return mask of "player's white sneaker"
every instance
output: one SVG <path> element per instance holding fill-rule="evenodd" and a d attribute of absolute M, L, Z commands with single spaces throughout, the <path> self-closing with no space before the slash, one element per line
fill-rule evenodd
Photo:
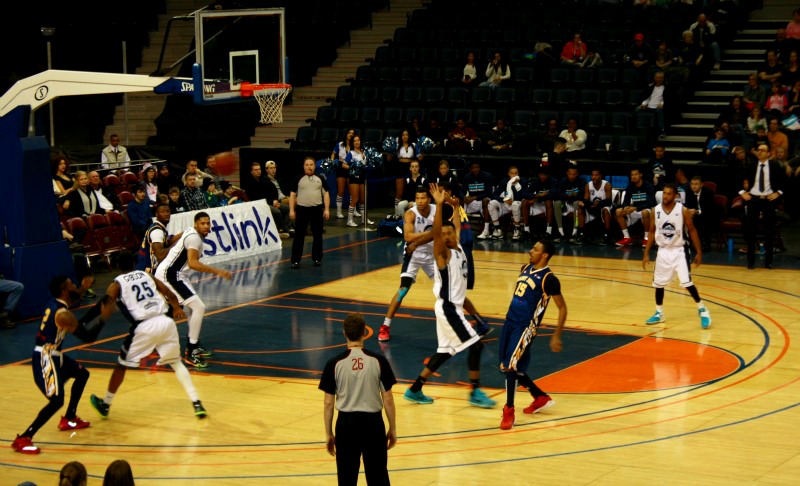
<path fill-rule="evenodd" d="M 488 228 L 485 228 L 482 233 L 477 236 L 477 239 L 484 240 L 490 238 L 490 236 L 491 236 Z"/>

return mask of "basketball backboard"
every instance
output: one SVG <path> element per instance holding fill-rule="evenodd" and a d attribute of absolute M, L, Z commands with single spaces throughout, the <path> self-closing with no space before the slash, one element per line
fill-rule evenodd
<path fill-rule="evenodd" d="M 195 100 L 202 103 L 212 103 L 218 101 L 229 101 L 240 97 L 240 86 L 242 82 L 257 84 L 287 83 L 285 32 L 285 13 L 283 8 L 262 9 L 212 10 L 197 11 L 195 19 L 196 61 L 193 76 Z"/>

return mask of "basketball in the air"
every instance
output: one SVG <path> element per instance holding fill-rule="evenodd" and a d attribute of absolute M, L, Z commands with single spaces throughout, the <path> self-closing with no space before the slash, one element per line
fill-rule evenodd
<path fill-rule="evenodd" d="M 214 155 L 216 164 L 215 169 L 216 172 L 221 175 L 232 175 L 239 167 L 239 158 L 234 152 L 221 152 Z"/>

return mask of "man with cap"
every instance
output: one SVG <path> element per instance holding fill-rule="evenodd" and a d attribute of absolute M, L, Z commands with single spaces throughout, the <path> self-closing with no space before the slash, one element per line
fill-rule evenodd
<path fill-rule="evenodd" d="M 237 196 L 233 194 L 235 190 L 233 185 L 227 181 L 220 181 L 220 187 L 222 194 L 220 197 L 220 206 L 225 206 L 240 203 L 244 201 Z"/>
<path fill-rule="evenodd" d="M 157 164 L 157 185 L 159 194 L 168 194 L 171 187 L 182 187 L 182 183 L 178 177 L 170 173 L 169 163 L 165 162 L 161 162 Z"/>
<path fill-rule="evenodd" d="M 134 233 L 141 239 L 151 224 L 152 222 L 152 212 L 150 202 L 147 197 L 145 185 L 142 182 L 134 187 L 134 199 L 128 204 L 127 209 L 128 218 L 131 224 Z"/>
<path fill-rule="evenodd" d="M 266 162 L 265 166 L 268 182 L 273 184 L 277 191 L 277 197 L 271 204 L 275 207 L 280 210 L 282 216 L 289 230 L 290 234 L 294 233 L 293 223 L 289 215 L 289 197 L 284 193 L 283 193 L 279 182 L 276 177 L 277 167 L 274 161 L 271 160 Z"/>
<path fill-rule="evenodd" d="M 634 35 L 634 43 L 629 49 L 627 53 L 627 58 L 630 64 L 630 66 L 638 70 L 640 74 L 640 80 L 646 80 L 644 76 L 653 63 L 654 53 L 652 48 L 647 42 L 646 44 L 644 36 L 641 32 Z"/>

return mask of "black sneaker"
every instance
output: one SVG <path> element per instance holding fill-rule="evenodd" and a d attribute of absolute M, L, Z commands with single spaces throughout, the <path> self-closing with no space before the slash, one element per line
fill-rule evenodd
<path fill-rule="evenodd" d="M 198 343 L 193 352 L 194 352 L 200 355 L 201 357 L 206 358 L 213 357 L 214 355 L 212 351 L 204 348 L 203 347 L 200 343 Z"/>
<path fill-rule="evenodd" d="M 97 396 L 93 394 L 90 397 L 90 401 L 91 405 L 103 419 L 107 418 L 109 414 L 109 410 L 110 406 Z"/>
<path fill-rule="evenodd" d="M 321 261 L 317 260 L 314 260 L 313 265 L 315 267 L 320 267 L 321 265 Z"/>
<path fill-rule="evenodd" d="M 193 402 L 194 411 L 195 415 L 196 416 L 201 419 L 205 418 L 207 415 L 207 413 L 200 400 L 196 400 L 198 401 Z"/>
<path fill-rule="evenodd" d="M 198 369 L 203 369 L 208 367 L 208 364 L 202 356 L 198 354 L 195 349 L 190 355 L 188 352 L 185 354 L 184 361 L 194 367 Z"/>
<path fill-rule="evenodd" d="M 291 264 L 291 268 L 294 269 L 299 269 L 300 266 L 298 262 L 294 262 Z"/>

